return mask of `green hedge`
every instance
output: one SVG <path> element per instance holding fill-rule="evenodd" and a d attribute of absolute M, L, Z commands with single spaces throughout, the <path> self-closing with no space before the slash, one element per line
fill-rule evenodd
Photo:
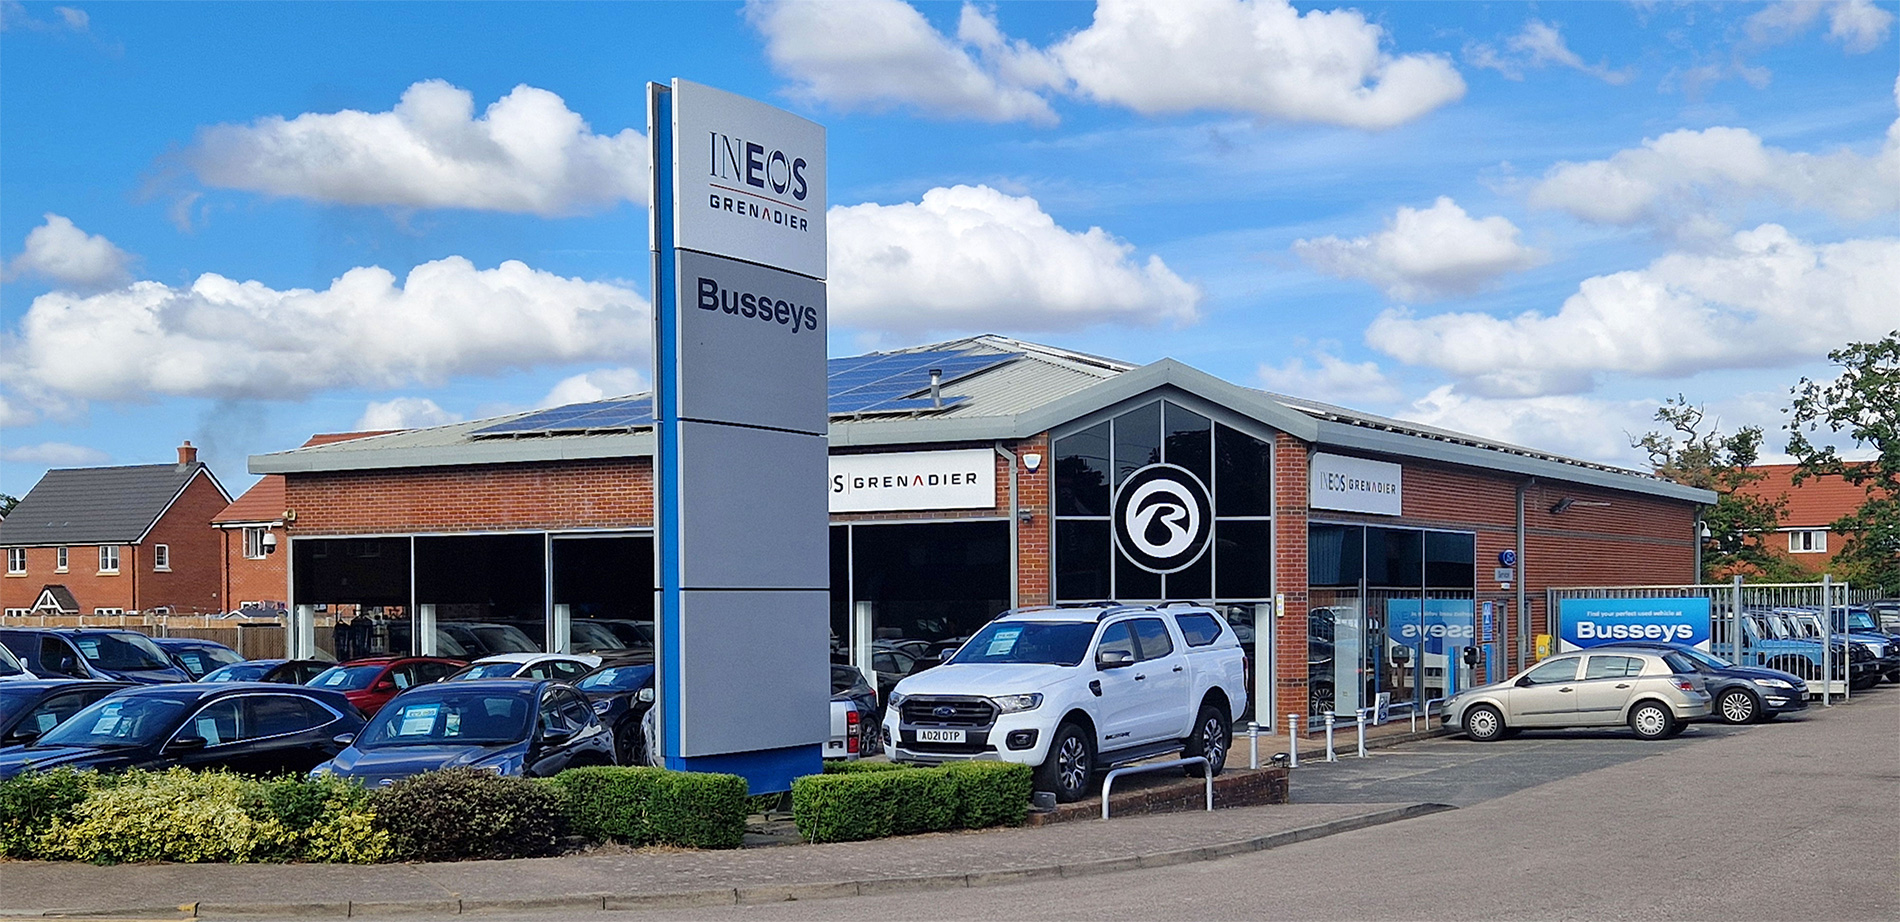
<path fill-rule="evenodd" d="M 860 761 L 830 760 L 823 763 L 823 774 L 846 774 L 909 770 L 912 766 L 891 762 Z"/>
<path fill-rule="evenodd" d="M 505 777 L 469 768 L 454 768 L 407 777 L 371 795 L 376 827 L 388 833 L 390 856 L 397 860 L 437 861 L 539 857 L 553 854 L 565 829 L 564 799 L 560 788 L 525 778 Z"/>
<path fill-rule="evenodd" d="M 750 805 L 746 780 L 734 775 L 680 772 L 644 767 L 592 767 L 567 770 L 551 780 L 563 793 L 567 818 L 575 833 L 594 839 L 605 839 L 636 845 L 669 845 L 697 848 L 738 848 L 742 843 Z"/>
<path fill-rule="evenodd" d="M 93 771 L 77 772 L 67 768 L 47 772 L 27 772 L 7 781 L 0 781 L 0 856 L 18 859 L 32 859 L 40 856 L 39 838 L 56 823 L 70 823 L 75 808 L 95 790 L 109 785 L 116 778 Z"/>
<path fill-rule="evenodd" d="M 849 841 L 961 828 L 978 828 L 994 825 L 1019 825 L 1027 813 L 1033 774 L 1028 766 L 996 762 L 968 762 L 927 769 L 880 763 L 860 763 L 851 768 L 827 769 L 827 773 L 795 779 L 793 786 L 793 818 L 801 834 L 811 841 Z"/>

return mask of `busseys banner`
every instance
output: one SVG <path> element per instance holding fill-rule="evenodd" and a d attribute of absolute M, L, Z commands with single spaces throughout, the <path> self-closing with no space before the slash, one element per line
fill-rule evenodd
<path fill-rule="evenodd" d="M 1420 600 L 1398 598 L 1387 601 L 1387 636 L 1393 642 L 1406 647 L 1421 647 L 1425 654 L 1443 655 L 1450 648 L 1473 646 L 1475 633 L 1472 601 L 1467 599 L 1425 599 L 1422 619 L 1420 615 Z"/>
<path fill-rule="evenodd" d="M 1651 598 L 1561 599 L 1559 610 L 1559 653 L 1618 642 L 1643 641 L 1678 643 L 1708 650 L 1711 631 L 1710 601 L 1706 598 L 1671 597 Z"/>

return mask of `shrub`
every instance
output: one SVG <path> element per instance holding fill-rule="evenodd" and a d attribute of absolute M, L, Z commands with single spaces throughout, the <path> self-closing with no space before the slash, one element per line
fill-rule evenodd
<path fill-rule="evenodd" d="M 891 836 L 894 825 L 895 807 L 884 794 L 888 772 L 865 772 L 810 775 L 793 781 L 793 814 L 796 827 L 802 836 L 813 842 L 851 841 Z"/>
<path fill-rule="evenodd" d="M 886 762 L 831 760 L 823 763 L 823 774 L 850 774 L 872 772 L 899 771 L 911 770 L 912 767 L 900 763 Z"/>
<path fill-rule="evenodd" d="M 680 772 L 644 767 L 593 767 L 565 770 L 552 780 L 562 790 L 568 818 L 575 833 L 595 839 L 608 839 L 635 845 L 660 844 L 699 848 L 735 848 L 742 844 L 746 817 L 750 809 L 745 780 L 735 775 Z"/>
<path fill-rule="evenodd" d="M 78 772 L 68 769 L 58 769 L 50 772 L 28 771 L 10 780 L 0 781 L 0 856 L 21 859 L 37 857 L 39 838 L 56 823 L 70 820 L 74 809 L 96 789 L 107 785 L 106 777 L 92 771 Z"/>
<path fill-rule="evenodd" d="M 68 817 L 56 820 L 39 839 L 39 857 L 107 863 L 150 861 L 199 862 L 242 862 L 285 853 L 288 832 L 276 818 L 256 819 L 243 808 L 245 780 L 225 773 L 198 773 L 176 767 L 160 773 L 129 772 L 112 785 L 95 790 L 72 808 Z"/>
<path fill-rule="evenodd" d="M 257 821 L 275 821 L 285 833 L 277 848 L 259 858 L 358 863 L 374 863 L 388 855 L 389 833 L 375 827 L 369 792 L 356 783 L 332 777 L 313 779 L 287 777 L 250 783 L 244 791 L 242 804 L 247 814 Z"/>
<path fill-rule="evenodd" d="M 954 782 L 944 769 L 914 769 L 906 771 L 866 775 L 861 773 L 857 776 L 876 778 L 884 782 L 884 794 L 892 804 L 893 817 L 891 835 L 904 835 L 953 829 L 958 815 L 957 790 Z"/>
<path fill-rule="evenodd" d="M 429 861 L 537 857 L 552 854 L 564 829 L 562 788 L 522 778 L 503 777 L 467 767 L 418 774 L 372 793 L 369 801 L 374 813 L 374 827 L 387 833 L 390 858 Z"/>
<path fill-rule="evenodd" d="M 1016 826 L 1023 824 L 1027 814 L 1033 788 L 1033 770 L 1030 766 L 1006 762 L 967 761 L 948 764 L 944 770 L 955 789 L 956 814 L 955 825 L 970 829 L 1001 825 Z"/>
<path fill-rule="evenodd" d="M 857 767 L 834 769 L 827 764 L 827 773 L 796 779 L 793 788 L 793 815 L 800 833 L 812 841 L 848 841 L 950 829 L 1022 824 L 1028 808 L 1034 773 L 1028 766 L 994 762 L 960 762 L 928 770 L 884 763 L 856 763 Z"/>

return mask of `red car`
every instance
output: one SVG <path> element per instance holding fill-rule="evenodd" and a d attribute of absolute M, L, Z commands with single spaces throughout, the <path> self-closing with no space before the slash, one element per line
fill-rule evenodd
<path fill-rule="evenodd" d="M 439 681 L 467 665 L 464 661 L 451 658 L 382 656 L 359 659 L 337 665 L 321 673 L 305 684 L 314 687 L 339 691 L 367 717 L 373 715 L 388 701 L 406 689 Z"/>

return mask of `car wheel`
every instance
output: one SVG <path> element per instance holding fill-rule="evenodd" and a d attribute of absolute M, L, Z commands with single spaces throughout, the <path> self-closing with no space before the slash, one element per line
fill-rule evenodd
<path fill-rule="evenodd" d="M 1849 689 L 1853 691 L 1864 691 L 1872 688 L 1879 682 L 1880 678 L 1879 674 L 1875 673 L 1863 677 L 1850 680 Z"/>
<path fill-rule="evenodd" d="M 1488 705 L 1476 705 L 1466 712 L 1462 722 L 1463 729 L 1468 738 L 1477 742 L 1490 742 L 1503 738 L 1506 730 L 1501 713 L 1495 707 Z"/>
<path fill-rule="evenodd" d="M 1036 774 L 1036 789 L 1053 792 L 1059 802 L 1075 802 L 1085 796 L 1092 780 L 1095 753 L 1092 741 L 1081 727 L 1073 723 L 1064 723 L 1058 729 L 1052 740 L 1048 755 Z"/>
<path fill-rule="evenodd" d="M 1753 723 L 1760 719 L 1761 708 L 1754 695 L 1744 689 L 1736 688 L 1722 693 L 1717 702 L 1716 710 L 1722 722 L 1736 725 Z"/>
<path fill-rule="evenodd" d="M 617 764 L 624 766 L 634 766 L 644 764 L 643 747 L 637 722 L 630 717 L 619 722 L 613 729 L 615 752 Z"/>
<path fill-rule="evenodd" d="M 1669 737 L 1679 730 L 1679 723 L 1667 706 L 1655 701 L 1645 701 L 1638 704 L 1631 710 L 1628 720 L 1629 725 L 1638 738 L 1646 740 L 1657 740 Z"/>
<path fill-rule="evenodd" d="M 1203 757 L 1207 759 L 1206 772 L 1214 776 L 1221 775 L 1231 744 L 1231 722 L 1220 708 L 1212 705 L 1204 705 L 1198 713 L 1193 731 L 1183 744 L 1183 757 Z M 1188 765 L 1183 769 L 1188 777 L 1203 777 L 1203 766 Z"/>
<path fill-rule="evenodd" d="M 1328 683 L 1319 683 L 1310 687 L 1309 694 L 1309 715 L 1316 717 L 1334 705 L 1334 693 L 1333 686 Z"/>

